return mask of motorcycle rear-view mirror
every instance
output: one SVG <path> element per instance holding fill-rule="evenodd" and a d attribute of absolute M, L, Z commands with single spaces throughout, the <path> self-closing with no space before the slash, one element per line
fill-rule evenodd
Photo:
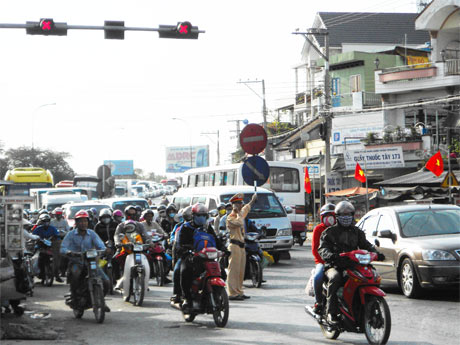
<path fill-rule="evenodd" d="M 218 212 L 217 209 L 214 209 L 209 211 L 209 215 L 212 217 L 216 217 L 218 216 Z"/>

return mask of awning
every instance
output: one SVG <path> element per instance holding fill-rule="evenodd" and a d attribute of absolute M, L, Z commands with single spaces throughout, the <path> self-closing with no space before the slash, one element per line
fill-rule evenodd
<path fill-rule="evenodd" d="M 332 196 L 341 197 L 347 197 L 359 195 L 365 195 L 366 193 L 366 188 L 362 187 L 353 187 L 355 188 L 350 188 L 338 191 L 327 193 L 324 195 L 327 197 L 334 197 Z M 373 193 L 378 191 L 378 189 L 368 188 L 368 193 Z"/>
<path fill-rule="evenodd" d="M 439 177 L 435 176 L 432 172 L 422 169 L 421 170 L 408 174 L 400 176 L 394 178 L 379 182 L 375 183 L 376 185 L 385 186 L 413 187 L 418 186 L 440 187 L 445 177 L 448 172 L 444 171 Z M 458 180 L 460 180 L 460 170 L 452 170 Z"/>

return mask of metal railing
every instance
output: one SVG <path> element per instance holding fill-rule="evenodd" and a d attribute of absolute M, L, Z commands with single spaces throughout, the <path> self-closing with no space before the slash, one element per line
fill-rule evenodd
<path fill-rule="evenodd" d="M 451 75 L 460 75 L 460 59 L 454 59 L 450 60 L 446 60 L 445 63 L 445 74 L 446 76 Z"/>

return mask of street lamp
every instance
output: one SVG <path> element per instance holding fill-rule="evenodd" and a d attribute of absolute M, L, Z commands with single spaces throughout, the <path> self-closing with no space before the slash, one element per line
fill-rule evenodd
<path fill-rule="evenodd" d="M 35 115 L 38 111 L 39 110 L 44 107 L 49 106 L 55 106 L 56 104 L 54 101 L 53 103 L 49 103 L 43 104 L 38 107 L 33 111 L 32 116 L 32 153 L 34 149 L 34 129 L 35 119 Z"/>
<path fill-rule="evenodd" d="M 175 117 L 171 119 L 184 122 L 186 124 L 187 128 L 189 131 L 189 136 L 190 142 L 189 146 L 190 162 L 190 169 L 194 168 L 193 167 L 192 154 L 192 134 L 190 124 L 185 120 L 181 118 L 179 118 Z"/>
<path fill-rule="evenodd" d="M 380 61 L 378 57 L 376 57 L 374 61 L 374 65 L 375 64 L 377 71 L 379 69 Z"/>
<path fill-rule="evenodd" d="M 217 132 L 202 132 L 201 135 L 203 135 L 208 136 L 209 139 L 214 142 L 209 136 L 207 135 L 217 135 L 217 164 L 215 165 L 220 165 L 220 139 L 219 130 L 215 131 Z"/>

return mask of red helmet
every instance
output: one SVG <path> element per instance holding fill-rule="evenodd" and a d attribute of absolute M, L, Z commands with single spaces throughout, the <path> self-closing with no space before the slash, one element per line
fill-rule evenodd
<path fill-rule="evenodd" d="M 58 207 L 54 209 L 53 214 L 58 215 L 62 215 L 63 213 L 63 209 L 59 207 Z"/>
<path fill-rule="evenodd" d="M 192 214 L 195 215 L 201 214 L 202 215 L 208 215 L 208 210 L 206 206 L 204 204 L 200 203 L 196 203 L 192 208 Z"/>
<path fill-rule="evenodd" d="M 89 219 L 89 214 L 85 210 L 82 210 L 78 211 L 75 215 L 75 220 L 82 218 L 86 218 Z"/>

